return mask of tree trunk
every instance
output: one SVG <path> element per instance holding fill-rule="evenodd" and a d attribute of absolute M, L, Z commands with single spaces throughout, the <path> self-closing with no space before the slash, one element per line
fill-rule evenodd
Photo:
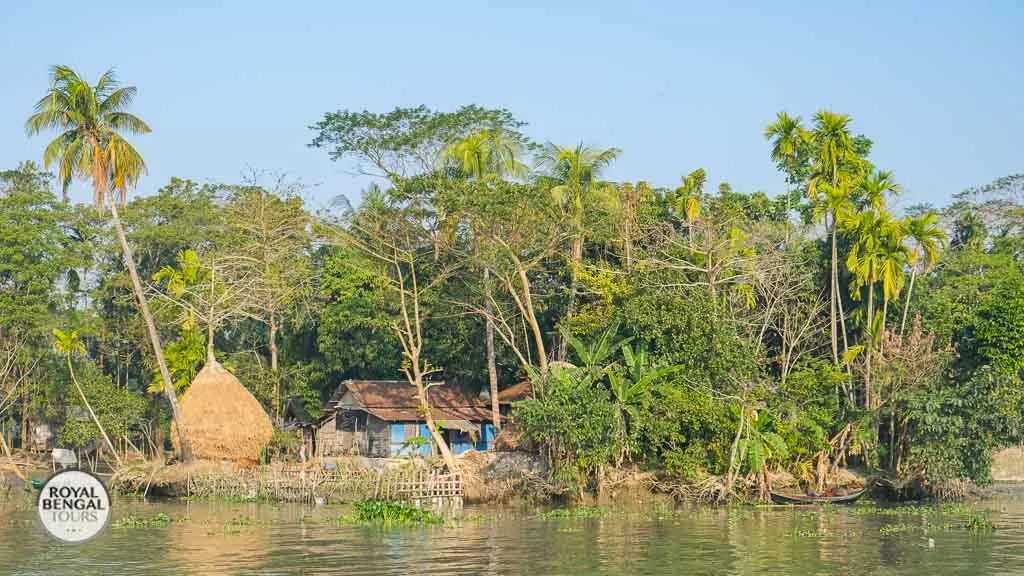
<path fill-rule="evenodd" d="M 916 271 L 917 267 L 915 264 L 912 268 L 912 272 L 910 280 L 902 317 L 899 335 L 900 335 L 901 340 L 904 333 L 913 289 L 916 276 Z"/>
<path fill-rule="evenodd" d="M 495 433 L 501 428 L 500 409 L 498 395 L 498 377 L 496 368 L 495 345 L 494 341 L 495 327 L 491 317 L 492 311 L 490 280 L 490 270 L 485 267 L 484 272 L 485 307 L 486 319 L 485 333 L 487 364 L 493 424 Z"/>
<path fill-rule="evenodd" d="M 419 354 L 417 353 L 412 356 L 413 384 L 416 386 L 421 409 L 424 414 L 424 418 L 433 440 L 450 471 L 454 472 L 457 468 L 456 461 L 443 436 L 437 428 L 432 413 L 432 407 L 428 397 L 428 392 L 420 372 L 419 361 Z"/>
<path fill-rule="evenodd" d="M 570 275 L 570 292 L 566 312 L 565 319 L 570 319 L 574 316 L 575 312 L 577 296 L 577 268 L 581 265 L 583 245 L 583 234 L 577 234 L 573 239 L 571 250 Z M 566 338 L 558 337 L 558 359 L 565 360 L 567 353 L 567 343 Z"/>
<path fill-rule="evenodd" d="M 29 433 L 29 419 L 28 415 L 29 409 L 29 403 L 30 381 L 28 376 L 26 373 L 26 379 L 23 384 L 22 403 L 21 443 L 21 449 L 28 452 L 30 443 L 29 440 L 31 436 Z"/>
<path fill-rule="evenodd" d="M 191 447 L 184 430 L 176 393 L 162 349 L 155 323 L 144 294 L 142 286 L 129 244 L 119 217 L 117 205 L 113 195 L 108 191 L 111 208 L 111 214 L 117 236 L 122 249 L 140 311 L 143 317 L 154 353 L 165 387 L 165 392 L 169 401 L 178 436 L 180 451 L 180 458 L 186 462 L 191 461 L 192 457 Z"/>
<path fill-rule="evenodd" d="M 118 464 L 119 467 L 121 463 L 119 455 L 110 438 L 94 411 L 86 397 L 83 390 L 74 373 L 73 368 L 70 350 L 67 357 L 67 363 L 70 376 L 78 392 L 81 399 L 94 423 L 97 427 Z"/>
<path fill-rule="evenodd" d="M 282 419 L 282 407 L 280 385 L 280 378 L 278 372 L 278 347 L 276 342 L 278 327 L 275 315 L 271 314 L 269 320 L 269 343 L 272 377 L 274 380 L 274 396 L 273 401 L 276 420 Z"/>
<path fill-rule="evenodd" d="M 831 233 L 831 269 L 830 292 L 830 317 L 831 347 L 834 363 L 839 364 L 838 348 L 837 327 L 836 317 L 837 315 L 837 287 L 838 281 L 836 224 L 836 220 L 834 212 L 832 214 Z"/>
<path fill-rule="evenodd" d="M 786 184 L 786 204 L 785 227 L 785 244 L 788 246 L 790 238 L 791 198 L 791 176 L 787 173 Z"/>
<path fill-rule="evenodd" d="M 889 299 L 883 295 L 883 309 L 882 313 L 879 337 L 879 353 L 884 355 L 885 337 L 885 331 Z"/>
<path fill-rule="evenodd" d="M 731 445 L 728 470 L 726 480 L 726 494 L 731 493 L 737 471 L 735 461 L 736 459 L 738 444 L 742 435 L 744 425 L 745 399 L 746 395 L 744 392 L 744 398 L 741 402 L 741 407 L 736 434 Z"/>
<path fill-rule="evenodd" d="M 526 271 L 521 265 L 517 265 L 517 269 L 523 294 L 523 298 L 527 320 L 533 334 L 538 353 L 539 372 L 542 377 L 547 375 L 548 367 L 548 363 L 547 356 L 543 339 L 543 335 L 536 317 L 532 301 L 532 296 L 528 277 Z"/>
<path fill-rule="evenodd" d="M 865 407 L 870 410 L 872 406 L 871 375 L 872 363 L 872 356 L 874 345 L 874 335 L 872 332 L 872 328 L 874 312 L 874 297 L 873 299 L 874 289 L 873 284 L 869 282 L 867 325 L 866 330 L 868 335 L 867 342 L 866 370 L 865 375 Z"/>

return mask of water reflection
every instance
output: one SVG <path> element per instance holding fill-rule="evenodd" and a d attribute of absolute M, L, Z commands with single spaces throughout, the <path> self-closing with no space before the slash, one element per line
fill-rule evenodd
<path fill-rule="evenodd" d="M 103 535 L 83 546 L 61 545 L 49 539 L 35 522 L 30 507 L 0 509 L 0 574 L 319 574 L 760 574 L 771 573 L 794 574 L 1020 574 L 1024 561 L 1024 503 L 1010 494 L 980 505 L 998 510 L 991 516 L 1000 529 L 987 535 L 940 527 L 943 520 L 933 514 L 876 515 L 859 513 L 856 509 L 748 508 L 695 508 L 677 511 L 649 506 L 616 509 L 608 516 L 583 519 L 544 519 L 529 510 L 485 508 L 467 510 L 467 518 L 453 526 L 388 529 L 340 524 L 332 521 L 343 509 L 261 505 L 116 503 L 115 518 L 150 518 L 161 512 L 179 520 L 168 525 L 137 528 L 110 527 Z"/>

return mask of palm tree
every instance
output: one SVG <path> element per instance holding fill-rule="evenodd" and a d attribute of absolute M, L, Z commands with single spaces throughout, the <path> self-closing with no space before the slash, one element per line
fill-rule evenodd
<path fill-rule="evenodd" d="M 817 156 L 815 160 L 815 175 L 812 179 L 809 192 L 813 195 L 822 184 L 830 186 L 834 195 L 846 196 L 845 175 L 841 174 L 840 166 L 853 152 L 853 141 L 849 127 L 851 119 L 848 115 L 835 113 L 827 110 L 820 110 L 815 115 L 811 139 L 817 150 Z M 827 224 L 831 233 L 831 263 L 832 279 L 830 283 L 830 302 L 831 342 L 834 362 L 838 365 L 837 311 L 841 307 L 838 285 L 837 214 L 830 208 L 829 213 L 831 222 Z"/>
<path fill-rule="evenodd" d="M 764 131 L 764 138 L 772 142 L 771 158 L 775 162 L 785 167 L 786 173 L 786 239 L 788 243 L 789 236 L 791 189 L 795 183 L 796 161 L 800 150 L 811 140 L 811 135 L 802 125 L 800 117 L 792 117 L 783 111 L 778 113 L 776 120 L 768 125 Z"/>
<path fill-rule="evenodd" d="M 523 177 L 529 169 L 520 160 L 522 148 L 522 142 L 504 131 L 484 129 L 446 146 L 443 156 L 463 173 L 475 179 L 482 179 L 493 176 L 502 177 L 506 176 Z"/>
<path fill-rule="evenodd" d="M 886 196 L 898 196 L 902 191 L 901 186 L 895 182 L 891 171 L 879 170 L 858 180 L 857 190 L 861 195 L 866 207 L 878 214 L 884 210 L 886 202 Z"/>
<path fill-rule="evenodd" d="M 856 215 L 849 186 L 844 178 L 836 187 L 824 182 L 812 182 L 813 192 L 821 196 L 815 207 L 817 218 L 825 217 L 826 221 L 826 230 L 831 242 L 831 261 L 832 267 L 830 276 L 832 349 L 834 362 L 838 364 L 838 332 L 842 337 L 844 354 L 849 350 L 844 311 L 842 307 L 841 295 L 838 289 L 838 256 L 837 239 L 839 229 L 847 224 Z M 837 316 L 840 330 L 837 330 Z"/>
<path fill-rule="evenodd" d="M 939 253 L 946 244 L 947 240 L 945 231 L 940 227 L 938 215 L 933 209 L 917 217 L 909 217 L 905 219 L 904 224 L 908 241 L 913 242 L 913 249 L 910 255 L 911 276 L 901 321 L 900 336 L 904 334 L 905 326 L 916 275 L 920 266 L 921 272 L 926 273 L 932 269 L 938 261 Z"/>
<path fill-rule="evenodd" d="M 905 279 L 904 270 L 907 260 L 907 252 L 903 243 L 902 223 L 894 220 L 885 212 L 878 214 L 872 211 L 859 213 L 851 222 L 850 226 L 856 234 L 856 240 L 847 258 L 847 268 L 854 276 L 853 287 L 853 298 L 860 299 L 860 289 L 866 287 L 868 295 L 866 329 L 865 407 L 872 408 L 871 374 L 875 341 L 884 333 L 888 302 L 898 297 Z M 883 312 L 881 319 L 876 319 L 874 308 L 875 284 L 882 283 L 883 303 Z"/>
<path fill-rule="evenodd" d="M 537 166 L 546 171 L 552 185 L 550 191 L 555 200 L 562 208 L 568 219 L 572 241 L 570 257 L 570 293 L 566 316 L 571 317 L 574 312 L 577 293 L 577 279 L 587 228 L 587 217 L 593 206 L 603 204 L 600 196 L 609 192 L 610 186 L 600 180 L 601 172 L 611 164 L 622 152 L 616 148 L 593 148 L 585 146 L 581 143 L 574 147 L 562 147 L 548 142 L 537 157 Z M 560 344 L 559 356 L 564 358 L 567 344 L 563 338 Z"/>
<path fill-rule="evenodd" d="M 150 132 L 149 126 L 136 116 L 127 112 L 136 94 L 136 87 L 120 87 L 112 69 L 103 74 L 93 87 L 67 66 L 54 66 L 51 72 L 51 86 L 47 94 L 36 103 L 34 112 L 25 123 L 26 132 L 31 136 L 47 130 L 55 130 L 61 133 L 44 149 L 44 165 L 58 164 L 58 177 L 65 191 L 73 179 L 91 181 L 94 205 L 100 213 L 108 204 L 117 235 L 160 371 L 177 428 L 182 460 L 191 460 L 191 449 L 182 427 L 176 393 L 166 363 L 159 338 L 118 212 L 118 206 L 124 206 L 127 193 L 147 170 L 143 158 L 121 134 L 142 134 Z"/>
<path fill-rule="evenodd" d="M 522 142 L 503 131 L 483 130 L 451 144 L 444 150 L 444 157 L 462 173 L 476 180 L 507 176 L 521 177 L 527 173 L 527 167 L 519 160 L 522 149 Z M 492 417 L 492 423 L 496 431 L 501 429 L 500 409 L 498 394 L 498 380 L 494 340 L 495 328 L 492 312 L 493 308 L 491 300 L 490 269 L 484 266 L 483 274 L 485 327 L 485 339 Z"/>
<path fill-rule="evenodd" d="M 677 211 L 682 213 L 686 221 L 689 241 L 693 243 L 693 231 L 701 214 L 701 202 L 706 182 L 706 171 L 699 167 L 682 178 L 682 185 L 677 191 Z"/>

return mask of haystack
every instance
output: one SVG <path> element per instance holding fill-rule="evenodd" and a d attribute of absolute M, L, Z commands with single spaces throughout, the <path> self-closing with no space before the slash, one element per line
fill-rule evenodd
<path fill-rule="evenodd" d="M 191 444 L 194 458 L 220 459 L 258 463 L 263 448 L 273 436 L 272 422 L 256 398 L 228 371 L 214 361 L 207 363 L 197 375 L 180 400 L 180 413 L 186 436 Z M 176 429 L 172 428 L 172 438 L 175 448 L 179 449 Z"/>

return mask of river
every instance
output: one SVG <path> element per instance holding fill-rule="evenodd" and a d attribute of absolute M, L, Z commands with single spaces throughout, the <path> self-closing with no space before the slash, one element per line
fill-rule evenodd
<path fill-rule="evenodd" d="M 115 502 L 112 522 L 103 534 L 83 545 L 60 545 L 51 540 L 36 521 L 29 502 L 4 506 L 0 526 L 0 574 L 34 575 L 239 574 L 530 574 L 625 574 L 830 574 L 885 575 L 1024 574 L 1024 499 L 1011 490 L 967 507 L 932 507 L 874 508 L 870 502 L 848 507 L 700 507 L 676 509 L 664 504 L 618 505 L 586 517 L 552 517 L 527 508 L 467 507 L 462 519 L 440 526 L 382 528 L 334 522 L 345 508 L 260 504 Z M 967 518 L 983 514 L 997 527 L 994 531 L 966 529 Z"/>

